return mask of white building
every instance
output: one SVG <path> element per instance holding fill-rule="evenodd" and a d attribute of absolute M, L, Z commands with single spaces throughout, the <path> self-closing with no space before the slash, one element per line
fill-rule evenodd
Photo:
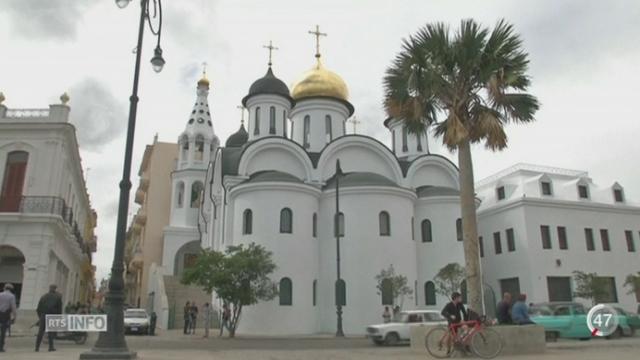
<path fill-rule="evenodd" d="M 10 282 L 15 285 L 20 309 L 31 310 L 36 308 L 40 296 L 46 292 L 49 284 L 57 284 L 65 302 L 72 301 L 89 301 L 89 292 L 93 291 L 93 268 L 91 264 L 91 254 L 96 248 L 96 240 L 93 231 L 96 224 L 96 214 L 91 208 L 84 180 L 74 126 L 68 122 L 69 108 L 66 104 L 68 97 L 63 95 L 61 104 L 52 105 L 47 109 L 9 109 L 1 103 L 4 99 L 0 92 L 0 177 L 2 183 L 0 201 L 0 283 Z"/>
<path fill-rule="evenodd" d="M 640 207 L 629 203 L 624 192 L 624 188 L 617 183 L 604 187 L 597 187 L 586 172 L 523 164 L 518 164 L 479 182 L 475 188 L 482 203 L 478 212 L 484 280 L 497 292 L 528 293 L 528 301 L 534 302 L 551 301 L 572 301 L 575 284 L 573 280 L 573 271 L 594 272 L 607 279 L 610 285 L 609 294 L 597 302 L 615 302 L 630 310 L 635 310 L 640 296 L 627 295 L 628 289 L 623 287 L 626 276 L 640 271 Z"/>
<path fill-rule="evenodd" d="M 429 152 L 428 136 L 409 134 L 401 121 L 392 118 L 384 121 L 392 139 L 391 149 L 372 137 L 345 133 L 345 124 L 354 112 L 344 80 L 323 66 L 317 53 L 317 64 L 290 88 L 275 76 L 270 64 L 265 75 L 252 84 L 242 102 L 250 114 L 246 128 L 243 120 L 239 129 L 226 140 L 224 147 L 219 146 L 206 98 L 208 83 L 198 82 L 198 99 L 179 142 L 182 150 L 173 179 L 171 223 L 165 230 L 162 265 L 152 266 L 149 291 L 154 293 L 154 305 L 162 327 L 171 312 L 170 293 L 177 286 L 167 282 L 167 275 L 178 277 L 201 248 L 225 249 L 229 245 L 256 243 L 265 246 L 272 254 L 277 267 L 271 278 L 279 284 L 279 298 L 244 308 L 238 333 L 266 335 L 332 333 L 336 330 L 335 286 L 346 288 L 343 311 L 344 331 L 348 334 L 363 334 L 367 325 L 379 321 L 388 299 L 377 292 L 375 276 L 391 265 L 413 285 L 414 296 L 396 300 L 405 309 L 424 308 L 441 309 L 448 299 L 436 293 L 433 280 L 439 269 L 452 262 L 464 265 L 460 216 L 458 169 L 449 159 Z M 501 291 L 528 292 L 531 301 L 570 300 L 572 270 L 585 270 L 614 278 L 617 298 L 608 298 L 633 309 L 634 299 L 622 288 L 623 276 L 640 270 L 637 252 L 627 250 L 624 235 L 631 231 L 630 242 L 638 242 L 640 209 L 627 204 L 620 185 L 599 192 L 585 173 L 563 170 L 518 167 L 478 184 L 479 225 L 486 253 L 482 261 L 487 314 L 491 314 Z M 345 225 L 340 247 L 342 283 L 337 283 L 336 254 L 333 220 L 336 209 L 336 163 L 339 159 L 344 174 L 340 179 L 340 210 Z M 610 237 L 611 251 L 587 252 L 578 240 L 585 228 L 592 228 L 595 239 L 602 233 Z M 562 227 L 570 249 L 560 249 L 555 235 L 551 236 L 552 249 L 540 248 L 540 225 L 547 225 L 554 235 Z M 488 239 L 498 233 L 504 243 L 501 254 L 495 255 Z M 547 186 L 549 182 L 552 195 L 540 195 Z M 579 199 L 577 191 L 586 191 L 588 199 Z M 552 285 L 552 295 L 547 293 L 547 281 Z M 214 295 L 214 308 L 221 305 Z M 622 201 L 614 201 L 614 196 L 622 196 Z"/>

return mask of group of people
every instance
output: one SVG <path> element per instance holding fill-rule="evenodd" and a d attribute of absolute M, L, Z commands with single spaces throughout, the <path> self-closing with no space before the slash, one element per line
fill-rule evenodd
<path fill-rule="evenodd" d="M 100 306 L 96 307 L 91 304 L 92 303 L 82 304 L 80 301 L 75 304 L 68 302 L 64 309 L 64 313 L 69 314 L 99 314 L 104 313 L 103 309 Z"/>
<path fill-rule="evenodd" d="M 184 325 L 183 334 L 195 334 L 198 315 L 199 311 L 195 302 L 187 301 L 184 308 Z M 208 302 L 203 305 L 204 338 L 208 338 L 212 319 L 213 312 L 212 307 Z M 219 336 L 222 336 L 225 327 L 229 332 L 230 330 L 231 311 L 226 302 L 223 306 L 221 316 L 220 331 Z"/>
<path fill-rule="evenodd" d="M 529 307 L 526 302 L 527 296 L 523 293 L 518 295 L 515 303 L 513 303 L 512 295 L 508 292 L 503 293 L 503 299 L 498 304 L 496 317 L 499 324 L 513 324 L 522 325 L 535 324 L 529 317 Z"/>

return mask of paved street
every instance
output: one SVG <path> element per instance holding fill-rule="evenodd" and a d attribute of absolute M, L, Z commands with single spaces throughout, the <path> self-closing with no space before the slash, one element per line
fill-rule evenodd
<path fill-rule="evenodd" d="M 135 336 L 127 336 L 129 347 L 138 351 L 139 359 L 162 360 L 179 360 L 221 359 L 225 360 L 256 359 L 315 359 L 319 360 L 356 359 L 425 359 L 425 355 L 413 353 L 408 346 L 388 347 L 378 347 L 371 345 L 365 338 L 356 338 L 336 339 L 330 336 L 283 338 L 247 338 L 241 337 L 236 339 L 218 338 L 203 339 L 200 335 L 186 336 L 179 332 L 172 331 L 155 337 Z M 608 358 L 619 360 L 638 360 L 640 352 L 640 336 L 610 341 L 599 339 L 586 342 L 574 341 L 562 341 L 548 346 L 548 351 L 543 355 L 516 356 L 500 357 L 504 359 L 531 360 L 537 359 L 550 360 L 598 360 Z M 95 336 L 85 345 L 79 346 L 67 341 L 59 341 L 56 345 L 58 351 L 51 353 L 45 351 L 38 353 L 33 352 L 34 338 L 25 336 L 8 338 L 7 353 L 0 354 L 0 359 L 25 360 L 37 359 L 60 360 L 77 359 L 79 354 L 88 349 L 95 342 Z"/>

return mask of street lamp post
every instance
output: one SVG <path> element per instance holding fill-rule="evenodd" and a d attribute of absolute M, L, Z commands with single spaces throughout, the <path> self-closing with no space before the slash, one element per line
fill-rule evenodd
<path fill-rule="evenodd" d="M 336 337 L 344 337 L 342 322 L 342 298 L 347 295 L 342 293 L 346 291 L 346 287 L 342 287 L 340 265 L 340 238 L 342 234 L 340 210 L 339 205 L 339 180 L 343 173 L 341 168 L 339 158 L 336 162 L 336 170 L 335 174 L 336 182 L 336 211 L 334 221 L 334 225 L 336 241 L 336 254 L 337 278 L 334 291 L 335 291 L 335 296 L 337 319 L 337 326 Z"/>
<path fill-rule="evenodd" d="M 130 104 L 122 180 L 119 184 L 120 190 L 114 255 L 107 293 L 105 297 L 105 305 L 107 316 L 107 331 L 99 333 L 98 339 L 91 350 L 80 355 L 80 359 L 135 359 L 138 355 L 128 349 L 124 335 L 124 280 L 123 276 L 124 268 L 124 248 L 126 236 L 127 216 L 131 185 L 130 176 L 138 98 L 138 86 L 145 21 L 148 21 L 152 33 L 157 36 L 158 41 L 151 63 L 155 72 L 161 71 L 165 63 L 160 46 L 160 36 L 162 24 L 162 9 L 160 0 L 140 0 L 141 10 L 139 23 L 132 96 L 130 98 Z M 158 29 L 153 28 L 149 14 L 149 4 L 153 1 L 154 18 L 158 15 Z M 116 0 L 117 7 L 125 8 L 131 0 Z"/>

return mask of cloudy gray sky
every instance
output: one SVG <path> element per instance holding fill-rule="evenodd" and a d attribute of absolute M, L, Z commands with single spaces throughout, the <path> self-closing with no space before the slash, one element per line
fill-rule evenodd
<path fill-rule="evenodd" d="M 638 164 L 640 125 L 635 107 L 640 97 L 640 46 L 640 2 L 611 0 L 480 1 L 471 1 L 297 0 L 165 0 L 162 47 L 167 64 L 161 74 L 154 74 L 147 61 L 153 56 L 154 41 L 147 31 L 144 46 L 134 164 L 136 174 L 145 145 L 158 133 L 160 141 L 174 142 L 188 120 L 202 61 L 207 61 L 212 87 L 210 98 L 215 131 L 223 140 L 240 126 L 237 107 L 252 81 L 266 73 L 267 52 L 261 47 L 271 39 L 281 49 L 274 53 L 274 71 L 289 84 L 313 64 L 314 40 L 307 32 L 317 24 L 330 35 L 322 40 L 322 51 L 326 66 L 341 75 L 348 84 L 362 132 L 389 143 L 390 139 L 382 124 L 385 116 L 381 106 L 383 72 L 400 48 L 401 40 L 428 22 L 441 21 L 456 25 L 460 19 L 472 17 L 489 26 L 503 17 L 513 23 L 522 36 L 531 59 L 532 91 L 543 103 L 535 124 L 508 127 L 509 149 L 495 154 L 478 147 L 474 153 L 477 180 L 520 161 L 589 171 L 597 184 L 607 186 L 618 180 L 625 187 L 627 197 L 640 202 L 640 168 Z M 138 0 L 122 11 L 111 1 L 85 0 L 4 0 L 0 9 L 0 87 L 10 108 L 48 107 L 66 90 L 71 95 L 72 120 L 77 126 L 84 168 L 89 168 L 88 185 L 92 202 L 98 213 L 98 251 L 95 257 L 99 278 L 108 273 L 113 254 L 118 183 L 121 173 L 128 100 L 131 90 L 138 13 Z M 443 154 L 455 160 L 455 156 L 439 149 Z"/>

